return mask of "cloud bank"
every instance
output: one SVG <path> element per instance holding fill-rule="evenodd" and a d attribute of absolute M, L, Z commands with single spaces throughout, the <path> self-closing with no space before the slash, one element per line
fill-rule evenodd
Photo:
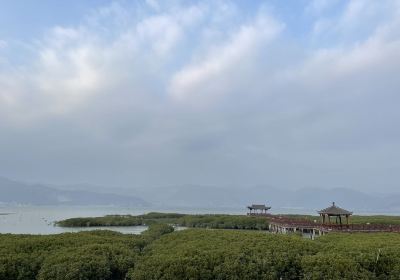
<path fill-rule="evenodd" d="M 68 183 L 80 181 L 131 187 L 192 183 L 248 186 L 258 184 L 292 187 L 350 187 L 366 190 L 392 191 L 398 187 L 400 164 L 399 94 L 400 86 L 400 6 L 398 1 L 385 0 L 380 2 L 364 0 L 340 1 L 309 1 L 307 6 L 297 8 L 295 20 L 278 6 L 258 4 L 247 10 L 234 1 L 173 2 L 170 6 L 154 0 L 132 4 L 117 2 L 95 9 L 76 26 L 52 26 L 39 38 L 19 48 L 24 58 L 14 63 L 11 43 L 0 40 L 0 167 L 1 174 L 17 178 Z"/>

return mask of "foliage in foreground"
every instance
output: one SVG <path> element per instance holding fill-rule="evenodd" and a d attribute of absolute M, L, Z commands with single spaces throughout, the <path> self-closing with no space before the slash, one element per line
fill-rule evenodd
<path fill-rule="evenodd" d="M 45 280 L 104 279 L 117 280 L 124 279 L 129 269 L 133 268 L 137 259 L 144 247 L 164 234 L 174 230 L 168 225 L 159 225 L 151 227 L 144 234 L 139 236 L 122 234 L 110 231 L 95 231 L 44 236 L 26 235 L 0 235 L 0 280 L 30 280 L 34 279 Z"/>
<path fill-rule="evenodd" d="M 321 238 L 315 241 L 306 240 L 299 237 L 267 234 L 258 232 L 240 231 L 196 230 L 187 230 L 162 237 L 144 250 L 145 254 L 129 273 L 129 277 L 136 280 L 175 279 L 222 279 L 320 279 L 400 279 L 400 234 L 332 234 Z"/>
<path fill-rule="evenodd" d="M 97 231 L 44 236 L 24 235 L 0 235 L 0 280 L 11 280 L 71 280 L 76 279 L 93 280 L 97 279 L 116 280 L 128 279 L 141 280 L 174 280 L 185 279 L 198 280 L 217 279 L 221 280 L 302 279 L 387 279 L 391 280 L 400 279 L 400 234 L 391 233 L 383 234 L 329 234 L 313 241 L 296 236 L 275 235 L 260 231 L 193 229 L 176 232 L 169 226 L 160 224 L 150 226 L 149 230 L 140 235 L 126 235 L 109 231 Z"/>

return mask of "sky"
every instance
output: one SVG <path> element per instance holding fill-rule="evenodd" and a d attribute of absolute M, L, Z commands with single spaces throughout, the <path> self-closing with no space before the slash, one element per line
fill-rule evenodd
<path fill-rule="evenodd" d="M 391 192 L 399 190 L 400 174 L 400 1 L 390 0 L 206 1 L 115 1 L 91 0 L 51 1 L 16 0 L 0 2 L 0 175 L 19 180 L 63 184 L 86 183 L 129 188 L 142 188 L 187 184 L 248 187 L 262 185 L 293 189 L 307 187 L 327 188 L 342 187 L 371 192 Z"/>

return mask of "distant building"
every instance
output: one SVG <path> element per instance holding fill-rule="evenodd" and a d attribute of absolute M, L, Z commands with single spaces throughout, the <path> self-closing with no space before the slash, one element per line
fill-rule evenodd
<path fill-rule="evenodd" d="M 252 204 L 251 206 L 247 206 L 247 207 L 249 210 L 248 215 L 260 215 L 267 214 L 267 211 L 272 208 L 263 204 Z"/>

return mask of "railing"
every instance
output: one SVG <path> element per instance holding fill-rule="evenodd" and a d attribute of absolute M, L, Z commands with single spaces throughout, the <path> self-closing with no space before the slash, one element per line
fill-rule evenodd
<path fill-rule="evenodd" d="M 319 222 L 313 222 L 309 220 L 301 219 L 292 219 L 278 216 L 274 216 L 270 215 L 270 223 L 285 227 L 296 227 L 306 229 L 319 229 L 325 231 L 333 231 L 364 232 L 400 232 L 400 225 L 373 224 L 348 224 L 350 225 L 345 224 L 339 225 L 341 224 L 323 224 Z"/>
<path fill-rule="evenodd" d="M 394 225 L 374 224 L 351 224 L 342 227 L 344 228 L 340 228 L 340 225 L 333 225 L 332 229 L 335 230 L 361 231 L 365 231 L 374 232 L 374 231 L 381 232 L 400 232 L 400 225 Z"/>
<path fill-rule="evenodd" d="M 273 217 L 273 215 L 268 213 L 247 213 L 248 216 L 262 216 L 269 217 Z"/>

